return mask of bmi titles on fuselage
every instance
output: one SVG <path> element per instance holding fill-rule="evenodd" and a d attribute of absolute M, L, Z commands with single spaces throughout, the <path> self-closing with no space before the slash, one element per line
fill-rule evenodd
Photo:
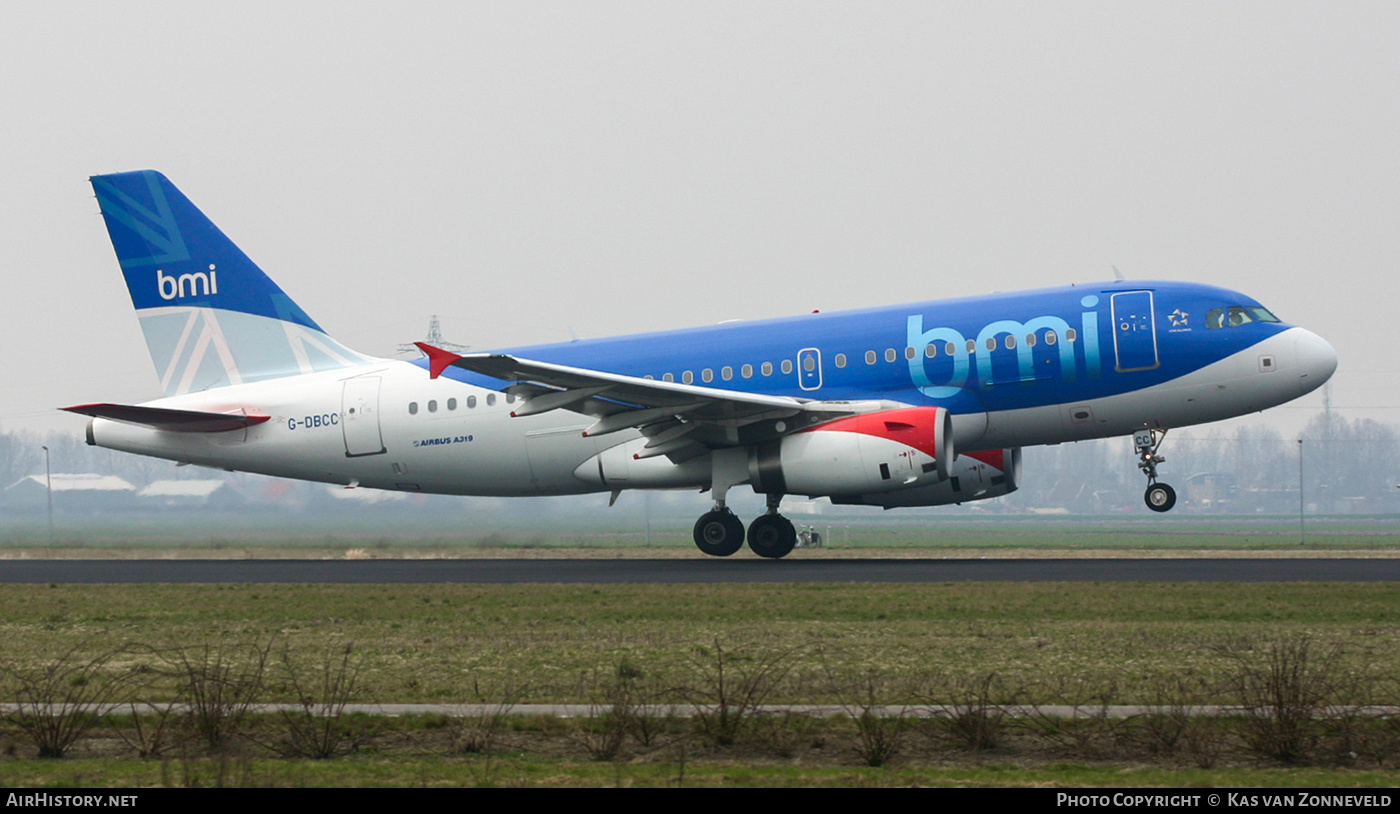
<path fill-rule="evenodd" d="M 1023 321 L 1004 319 L 988 323 L 978 331 L 975 338 L 969 338 L 956 328 L 945 326 L 924 329 L 924 315 L 910 315 L 907 321 L 907 356 L 911 378 L 915 386 L 928 397 L 938 399 L 955 397 L 970 384 L 1030 382 L 1043 377 L 1035 371 L 1036 346 L 1040 344 L 1056 350 L 1045 352 L 1046 358 L 1058 358 L 1058 376 L 1064 382 L 1075 382 L 1078 377 L 1075 348 L 1082 345 L 1086 377 L 1097 380 L 1101 375 L 1098 310 L 1088 310 L 1081 315 L 1079 330 L 1073 327 L 1063 318 L 1053 315 L 1039 315 Z M 1016 376 L 997 378 L 994 373 L 994 351 L 998 349 L 1015 350 L 1017 363 Z M 1092 309 L 1100 303 L 1097 295 L 1082 297 L 1081 306 Z M 976 358 L 975 376 L 970 362 Z"/>

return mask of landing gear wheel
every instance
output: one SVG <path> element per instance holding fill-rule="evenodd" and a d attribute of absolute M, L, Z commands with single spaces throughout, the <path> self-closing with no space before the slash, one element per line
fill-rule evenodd
<path fill-rule="evenodd" d="M 1156 512 L 1166 512 L 1172 509 L 1176 502 L 1176 493 L 1172 487 L 1163 483 L 1152 483 L 1147 489 L 1144 496 L 1145 502 L 1148 508 Z"/>
<path fill-rule="evenodd" d="M 755 554 L 766 558 L 777 559 L 782 558 L 792 551 L 796 544 L 797 536 L 795 528 L 789 520 L 777 514 L 768 514 L 756 518 L 750 525 L 748 532 L 748 544 Z"/>
<path fill-rule="evenodd" d="M 734 554 L 741 548 L 744 542 L 744 527 L 741 521 L 728 510 L 708 512 L 700 517 L 694 527 L 694 540 L 698 548 L 705 554 L 722 557 Z"/>

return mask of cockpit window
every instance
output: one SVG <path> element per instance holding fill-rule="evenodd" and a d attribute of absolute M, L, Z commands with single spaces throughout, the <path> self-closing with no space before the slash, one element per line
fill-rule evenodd
<path fill-rule="evenodd" d="M 1226 308 L 1215 308 L 1208 311 L 1205 319 L 1206 327 L 1210 329 L 1225 327 L 1236 327 L 1256 322 L 1277 323 L 1281 321 L 1267 309 L 1261 306 L 1242 306 L 1237 305 Z"/>
<path fill-rule="evenodd" d="M 1237 327 L 1255 321 L 1254 318 L 1247 309 L 1241 306 L 1231 306 L 1229 309 L 1228 322 L 1231 327 Z"/>

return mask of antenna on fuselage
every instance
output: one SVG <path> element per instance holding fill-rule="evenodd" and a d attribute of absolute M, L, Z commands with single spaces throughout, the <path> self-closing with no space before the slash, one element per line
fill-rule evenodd
<path fill-rule="evenodd" d="M 1119 281 L 1123 281 L 1126 279 L 1116 265 L 1113 265 L 1112 268 L 1114 274 L 1115 280 Z"/>

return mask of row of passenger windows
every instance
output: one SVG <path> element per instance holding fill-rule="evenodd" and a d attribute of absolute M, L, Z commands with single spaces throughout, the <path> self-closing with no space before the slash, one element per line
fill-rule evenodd
<path fill-rule="evenodd" d="M 952 341 L 943 343 L 928 343 L 922 351 L 927 358 L 935 358 L 941 353 L 948 356 L 954 356 L 959 348 Z M 990 337 L 985 340 L 984 347 L 989 352 L 997 349 L 999 345 L 1007 349 L 1017 348 L 1018 341 L 1015 336 L 1007 334 L 999 340 L 995 337 Z M 893 363 L 899 358 L 900 352 L 893 348 L 887 348 L 883 355 L 886 362 Z M 1059 337 L 1054 330 L 1045 332 L 1043 341 L 1048 346 L 1056 345 Z M 1024 336 L 1024 342 L 1027 347 L 1035 347 L 1041 340 L 1033 333 Z M 918 349 L 906 346 L 903 350 L 903 357 L 907 360 L 914 360 L 918 354 Z M 877 352 L 870 350 L 865 352 L 865 361 L 867 365 L 874 365 L 878 361 Z M 966 352 L 970 355 L 978 351 L 976 340 L 968 339 L 965 345 Z M 846 366 L 846 354 L 837 354 L 834 360 L 836 367 L 841 368 Z M 1077 338 L 1077 332 L 1072 328 L 1067 330 L 1064 337 L 1066 342 L 1074 342 Z"/>
<path fill-rule="evenodd" d="M 943 355 L 954 356 L 959 347 L 952 342 L 926 344 L 923 350 L 924 355 L 931 359 Z M 1043 341 L 1034 332 L 1023 337 L 1027 347 L 1035 347 L 1041 340 L 1048 346 L 1056 345 L 1059 338 L 1054 330 L 1044 331 Z M 995 337 L 986 338 L 984 346 L 987 351 L 995 351 L 999 345 L 1007 349 L 1015 349 L 1018 339 L 1007 333 L 1000 341 Z M 886 348 L 883 353 L 884 360 L 892 364 L 902 355 L 896 348 Z M 737 373 L 744 379 L 750 379 L 756 374 L 753 364 L 743 364 Z M 719 369 L 719 379 L 730 382 L 736 373 L 732 366 L 724 366 Z M 700 373 L 701 383 L 712 383 L 715 378 L 715 370 L 706 367 Z M 810 373 L 816 369 L 816 359 L 810 355 L 802 358 L 803 369 Z M 837 353 L 832 359 L 837 368 L 847 368 L 848 360 L 846 353 Z M 757 369 L 764 377 L 773 375 L 775 367 L 773 362 L 764 362 Z M 783 374 L 791 374 L 794 369 L 793 361 L 785 358 L 777 366 Z M 863 356 L 867 365 L 875 365 L 879 358 L 875 350 L 867 350 Z M 918 356 L 918 349 L 911 346 L 903 348 L 903 359 L 912 360 Z M 690 370 L 681 372 L 680 381 L 685 384 L 693 384 L 696 375 Z M 965 345 L 966 353 L 977 353 L 977 340 L 968 339 Z M 426 404 L 427 413 L 436 413 L 440 407 L 436 400 L 428 400 Z M 1066 330 L 1064 340 L 1071 343 L 1077 340 L 1076 330 L 1072 328 Z M 458 409 L 458 399 L 449 397 L 446 402 L 446 410 L 451 411 Z M 471 395 L 466 397 L 466 409 L 477 408 L 477 396 Z M 485 395 L 485 406 L 494 406 L 497 398 L 495 392 Z M 409 404 L 408 411 L 411 416 L 419 413 L 419 405 L 416 401 Z M 667 372 L 660 377 L 663 382 L 676 381 L 674 374 Z M 512 405 L 516 399 L 514 395 L 505 394 L 505 402 Z M 644 378 L 654 380 L 655 376 L 648 374 Z"/>
<path fill-rule="evenodd" d="M 466 409 L 475 409 L 478 405 L 478 398 L 474 395 L 468 395 L 465 400 Z M 450 398 L 446 400 L 445 406 L 447 411 L 454 411 L 458 409 L 459 403 L 457 398 Z M 426 405 L 427 413 L 436 413 L 439 409 L 439 402 L 435 400 L 427 400 Z M 497 399 L 497 393 L 488 393 L 485 397 L 485 406 L 495 406 Z M 415 401 L 409 403 L 408 411 L 411 416 L 419 413 L 419 403 Z M 513 404 L 516 400 L 516 396 L 509 394 L 505 394 L 504 399 L 506 404 Z"/>
<path fill-rule="evenodd" d="M 926 344 L 923 350 L 925 357 L 932 359 L 940 355 L 953 356 L 958 352 L 958 346 L 952 342 Z M 1000 338 L 992 337 L 985 340 L 984 346 L 987 351 L 995 351 L 999 346 L 1009 349 L 1017 348 L 1018 338 L 1008 334 Z M 1025 335 L 1024 340 L 1027 347 L 1034 347 L 1042 341 L 1049 346 L 1056 345 L 1060 338 L 1054 330 L 1044 331 L 1043 339 L 1032 333 Z M 883 353 L 884 362 L 893 363 L 900 358 L 901 352 L 894 348 L 886 348 Z M 735 370 L 729 365 L 719 369 L 719 378 L 724 381 L 733 380 Z M 874 350 L 867 350 L 864 355 L 866 365 L 875 365 L 881 356 Z M 834 367 L 845 368 L 848 364 L 847 354 L 837 353 L 833 358 Z M 704 383 L 711 383 L 715 377 L 714 369 L 706 368 L 700 372 L 700 380 Z M 740 376 L 745 379 L 752 378 L 755 372 L 754 365 L 746 364 L 739 369 Z M 919 352 L 917 348 L 911 346 L 903 348 L 902 355 L 905 360 L 914 360 Z M 816 361 L 811 355 L 802 359 L 803 370 L 810 372 L 815 371 Z M 764 361 L 759 368 L 762 376 L 771 376 L 774 370 L 774 363 Z M 680 381 L 685 384 L 692 384 L 696 374 L 688 370 L 680 373 Z M 780 364 L 781 373 L 790 374 L 794 367 L 792 360 L 783 360 Z M 1071 342 L 1077 341 L 1077 332 L 1071 327 L 1064 333 L 1064 341 Z M 964 346 L 968 354 L 976 353 L 978 349 L 976 340 L 969 339 Z M 674 374 L 666 373 L 661 376 L 661 381 L 672 382 L 676 380 Z M 651 379 L 656 378 L 648 373 L 644 378 Z"/>
<path fill-rule="evenodd" d="M 729 381 L 733 379 L 735 374 L 734 368 L 730 366 L 725 366 L 720 369 L 719 374 L 720 380 Z M 739 375 L 745 379 L 752 378 L 756 372 L 752 364 L 743 364 L 739 370 Z M 775 368 L 773 362 L 763 362 L 758 368 L 762 376 L 769 376 L 773 374 Z M 715 370 L 707 368 L 700 372 L 700 378 L 703 383 L 709 383 L 715 380 Z M 793 371 L 793 362 L 789 360 L 782 360 L 779 367 L 782 373 L 789 374 Z M 682 372 L 680 380 L 685 384 L 690 384 L 694 382 L 695 374 L 690 370 Z M 661 381 L 672 382 L 676 380 L 674 374 L 666 373 L 661 376 Z M 808 371 L 814 369 L 815 362 L 811 359 L 807 359 L 805 366 Z M 655 376 L 648 374 L 644 378 L 654 380 Z"/>

